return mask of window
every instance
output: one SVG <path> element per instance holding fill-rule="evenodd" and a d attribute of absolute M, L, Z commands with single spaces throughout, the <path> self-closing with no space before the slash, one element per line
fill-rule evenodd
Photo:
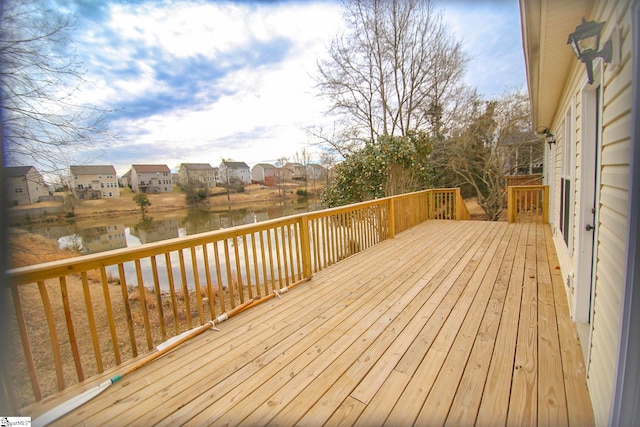
<path fill-rule="evenodd" d="M 15 193 L 21 193 L 23 192 L 23 188 L 21 187 L 15 187 L 14 190 Z"/>

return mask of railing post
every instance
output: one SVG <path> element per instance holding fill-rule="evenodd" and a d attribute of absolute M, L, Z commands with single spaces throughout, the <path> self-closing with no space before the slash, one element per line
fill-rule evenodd
<path fill-rule="evenodd" d="M 301 242 L 301 250 L 303 269 L 303 274 L 304 278 L 311 277 L 312 273 L 311 262 L 311 251 L 310 246 L 311 238 L 310 240 L 308 221 L 308 217 L 305 215 L 300 218 L 299 222 L 300 226 Z"/>
<path fill-rule="evenodd" d="M 509 186 L 508 189 L 508 206 L 507 208 L 508 222 L 511 223 L 515 222 L 515 190 L 513 186 Z"/>
<path fill-rule="evenodd" d="M 455 188 L 454 190 L 455 206 L 455 220 L 461 220 L 463 215 L 462 212 L 462 208 L 461 204 L 463 203 L 459 188 Z"/>
<path fill-rule="evenodd" d="M 549 201 L 550 197 L 549 192 L 549 185 L 544 185 L 543 188 L 543 224 L 548 224 L 549 222 Z"/>
<path fill-rule="evenodd" d="M 389 238 L 395 238 L 395 218 L 394 203 L 394 199 L 395 198 L 391 197 L 387 200 L 389 200 L 388 207 L 389 234 Z"/>

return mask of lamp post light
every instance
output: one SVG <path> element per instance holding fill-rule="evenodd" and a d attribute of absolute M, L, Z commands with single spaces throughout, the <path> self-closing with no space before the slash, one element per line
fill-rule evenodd
<path fill-rule="evenodd" d="M 569 35 L 567 44 L 570 44 L 578 58 L 585 64 L 587 71 L 588 84 L 593 84 L 593 60 L 598 57 L 601 57 L 605 63 L 610 63 L 612 58 L 612 43 L 610 39 L 605 43 L 601 50 L 598 50 L 600 45 L 601 33 L 604 26 L 605 22 L 598 23 L 594 21 L 587 21 L 582 17 L 582 23 L 576 27 L 575 32 Z"/>

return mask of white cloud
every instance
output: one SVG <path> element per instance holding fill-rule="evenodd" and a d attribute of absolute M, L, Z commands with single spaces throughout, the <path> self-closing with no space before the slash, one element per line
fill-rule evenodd
<path fill-rule="evenodd" d="M 308 144 L 303 127 L 316 124 L 329 125 L 323 115 L 329 105 L 316 95 L 314 78 L 317 60 L 326 54 L 329 41 L 341 29 L 341 5 L 336 2 L 294 2 L 272 3 L 249 2 L 217 3 L 179 1 L 175 3 L 110 4 L 109 17 L 100 28 L 87 29 L 83 35 L 88 63 L 95 67 L 87 77 L 94 85 L 85 89 L 83 94 L 94 103 L 126 107 L 112 124 L 123 141 L 112 146 L 124 157 L 109 159 L 110 151 L 106 150 L 105 160 L 114 162 L 121 173 L 132 163 L 161 162 L 173 167 L 182 162 L 207 161 L 216 166 L 223 156 L 251 164 L 293 155 Z M 435 7 L 446 7 L 444 16 L 451 30 L 463 40 L 465 51 L 477 54 L 470 66 L 467 81 L 489 96 L 503 93 L 506 79 L 499 71 L 523 81 L 523 64 L 511 58 L 521 52 L 516 2 L 505 8 L 500 3 L 478 6 L 474 3 L 450 3 L 441 1 Z M 151 149 L 131 150 L 138 144 Z M 506 49 L 508 53 L 498 53 L 495 49 Z"/>

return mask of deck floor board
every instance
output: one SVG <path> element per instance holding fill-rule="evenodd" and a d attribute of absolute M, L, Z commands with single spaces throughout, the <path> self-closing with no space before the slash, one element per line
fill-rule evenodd
<path fill-rule="evenodd" d="M 141 425 L 407 425 L 492 425 L 507 424 L 594 425 L 584 372 L 584 365 L 575 327 L 568 316 L 564 291 L 548 225 L 466 221 L 429 221 L 316 273 L 312 279 L 219 325 L 220 331 L 207 332 L 113 385 L 104 393 L 59 420 L 54 425 Z M 33 417 L 82 389 L 74 388 L 33 407 Z M 86 388 L 97 383 L 88 380 Z"/>

